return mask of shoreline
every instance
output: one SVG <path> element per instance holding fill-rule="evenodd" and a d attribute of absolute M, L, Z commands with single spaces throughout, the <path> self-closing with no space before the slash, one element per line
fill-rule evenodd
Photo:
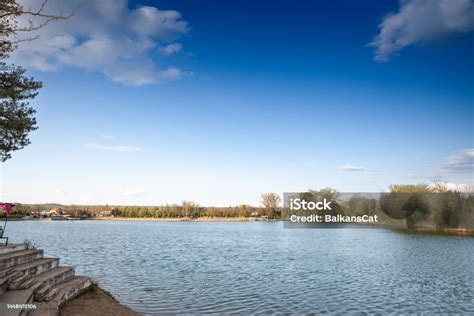
<path fill-rule="evenodd" d="M 284 221 L 279 219 L 263 219 L 255 217 L 203 217 L 191 218 L 187 217 L 177 218 L 132 217 L 114 217 L 108 216 L 106 217 L 94 217 L 81 219 L 78 221 L 143 221 L 166 222 L 267 222 Z M 400 233 L 409 234 L 443 235 L 446 236 L 459 236 L 474 237 L 474 229 L 468 228 L 443 228 L 429 227 L 409 228 L 401 225 L 381 224 L 355 224 L 372 228 L 383 228 L 392 230 Z M 35 218 L 13 218 L 8 221 L 50 221 L 51 219 L 47 218 L 43 219 Z M 64 220 L 57 220 L 60 222 Z"/>
<path fill-rule="evenodd" d="M 90 288 L 86 291 L 67 301 L 59 307 L 59 316 L 78 315 L 98 316 L 107 315 L 134 316 L 141 316 L 142 314 L 133 310 L 129 307 L 117 301 L 113 295 L 100 287 L 97 283 L 93 282 Z"/>
<path fill-rule="evenodd" d="M 203 217 L 191 218 L 187 217 L 179 218 L 165 218 L 143 217 L 133 217 L 135 218 L 129 217 L 94 217 L 88 218 L 83 220 L 102 221 L 149 221 L 172 222 L 246 222 L 259 221 L 259 218 L 249 217 Z"/>
<path fill-rule="evenodd" d="M 395 227 L 389 228 L 400 233 L 405 234 L 431 235 L 448 236 L 474 237 L 474 229 L 462 228 L 446 228 L 424 227 L 417 228 Z"/>

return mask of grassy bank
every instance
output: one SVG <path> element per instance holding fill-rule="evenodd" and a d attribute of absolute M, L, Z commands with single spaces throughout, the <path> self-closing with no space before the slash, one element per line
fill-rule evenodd
<path fill-rule="evenodd" d="M 418 228 L 396 227 L 390 227 L 395 231 L 406 234 L 427 234 L 431 235 L 450 236 L 463 236 L 474 237 L 474 229 L 460 228 Z"/>

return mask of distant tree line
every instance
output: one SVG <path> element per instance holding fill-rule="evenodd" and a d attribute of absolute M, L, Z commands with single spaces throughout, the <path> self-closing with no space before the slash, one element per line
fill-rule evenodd
<path fill-rule="evenodd" d="M 334 215 L 338 214 L 351 216 L 378 215 L 380 219 L 379 224 L 386 225 L 403 225 L 409 228 L 465 228 L 474 229 L 474 196 L 471 188 L 466 188 L 467 191 L 453 191 L 446 184 L 437 182 L 430 185 L 425 184 L 411 185 L 390 185 L 389 192 L 376 194 L 341 194 L 336 190 L 329 188 L 318 190 L 309 190 L 305 192 L 295 194 L 292 198 L 298 198 L 307 202 L 317 202 L 325 199 L 334 201 L 331 205 L 331 210 L 301 210 L 295 211 L 284 208 L 282 217 L 287 219 L 289 214 L 304 215 L 316 214 L 321 215 Z"/>
<path fill-rule="evenodd" d="M 382 193 L 377 197 L 373 197 L 363 194 L 355 194 L 348 200 L 341 200 L 333 207 L 339 214 L 360 216 L 361 215 L 381 215 L 381 224 L 404 224 L 409 228 L 467 228 L 474 229 L 474 196 L 471 191 L 462 192 L 451 190 L 446 184 L 438 182 L 430 185 L 425 184 L 411 185 L 391 185 L 388 192 Z M 309 193 L 320 197 L 329 197 L 337 199 L 339 194 L 336 190 L 324 189 L 319 191 L 310 191 Z"/>
<path fill-rule="evenodd" d="M 88 206 L 70 205 L 48 204 L 36 204 L 32 205 L 22 204 L 16 204 L 16 206 L 11 214 L 26 215 L 52 209 L 59 210 L 64 214 L 70 215 L 74 217 L 85 217 L 108 216 L 132 218 L 188 218 L 211 217 L 251 217 L 253 212 L 257 216 L 271 216 L 275 210 L 262 207 L 254 207 L 247 205 L 243 205 L 224 207 L 204 207 L 192 202 L 185 201 L 180 204 L 157 206 L 120 206 L 98 205 Z"/>
<path fill-rule="evenodd" d="M 336 190 L 329 188 L 318 190 L 310 190 L 300 194 L 299 198 L 309 201 L 320 201 L 324 198 L 338 202 L 332 204 L 332 214 L 355 215 L 381 215 L 381 224 L 405 224 L 410 228 L 424 227 L 453 228 L 461 227 L 474 228 L 474 197 L 472 193 L 450 191 L 447 186 L 438 183 L 433 185 L 392 185 L 389 192 L 383 193 L 378 197 L 371 197 L 364 194 L 355 194 L 349 199 L 340 199 L 340 193 Z M 37 204 L 33 205 L 17 204 L 12 214 L 28 215 L 46 210 L 55 209 L 74 217 L 90 217 L 107 216 L 131 218 L 190 218 L 190 219 L 203 217 L 214 218 L 259 217 L 263 216 L 274 219 L 285 219 L 287 215 L 281 204 L 281 197 L 275 193 L 263 193 L 261 197 L 261 207 L 246 205 L 223 207 L 204 207 L 189 201 L 184 201 L 180 204 L 156 206 L 120 206 L 98 205 L 89 206 L 48 204 Z"/>
<path fill-rule="evenodd" d="M 448 228 L 474 228 L 474 196 L 471 191 L 466 192 L 454 191 L 450 190 L 446 184 L 440 183 L 435 183 L 431 185 L 422 184 L 418 185 L 392 185 L 390 188 L 390 193 L 381 197 L 380 202 L 380 206 L 383 212 L 395 218 L 406 218 L 406 223 L 408 228 L 421 228 L 425 227 Z"/>

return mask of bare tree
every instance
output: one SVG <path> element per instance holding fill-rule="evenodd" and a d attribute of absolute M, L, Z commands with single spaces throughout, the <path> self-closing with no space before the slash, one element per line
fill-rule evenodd
<path fill-rule="evenodd" d="M 448 192 L 449 190 L 447 183 L 444 181 L 443 180 L 441 176 L 434 176 L 436 177 L 432 177 L 431 180 L 432 183 L 428 186 L 429 188 L 432 192 L 437 193 Z"/>
<path fill-rule="evenodd" d="M 279 195 L 275 193 L 265 193 L 261 195 L 261 202 L 265 208 L 267 213 L 269 217 L 274 218 L 279 214 L 279 208 L 281 201 L 281 199 Z"/>
<path fill-rule="evenodd" d="M 48 0 L 43 0 L 40 4 L 39 8 L 35 10 L 30 7 L 25 8 L 15 0 L 0 0 L 0 161 L 4 162 L 11 157 L 11 152 L 21 149 L 30 143 L 28 133 L 36 129 L 35 109 L 30 106 L 28 100 L 34 99 L 37 95 L 42 83 L 26 76 L 24 68 L 7 64 L 8 55 L 16 48 L 18 43 L 24 41 L 32 41 L 40 35 L 27 36 L 19 39 L 18 34 L 29 34 L 42 28 L 52 21 L 69 19 L 79 7 L 79 4 L 68 15 L 60 11 L 56 14 L 45 13 Z M 27 18 L 25 25 L 19 25 L 18 19 L 23 16 Z"/>
<path fill-rule="evenodd" d="M 66 14 L 61 10 L 56 13 L 47 13 L 48 0 L 43 0 L 37 9 L 33 9 L 31 6 L 25 7 L 17 2 L 17 0 L 3 0 L 0 4 L 0 13 L 1 27 L 8 30 L 12 35 L 18 32 L 28 32 L 38 30 L 54 20 L 65 20 L 71 18 L 82 5 L 82 3 L 78 3 L 70 12 Z M 18 25 L 17 17 L 22 16 L 28 17 L 26 25 Z"/>

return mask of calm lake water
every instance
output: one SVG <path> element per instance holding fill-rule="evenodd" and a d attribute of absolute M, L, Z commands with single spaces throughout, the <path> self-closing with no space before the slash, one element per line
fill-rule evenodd
<path fill-rule="evenodd" d="M 90 275 L 104 288 L 108 290 L 121 302 L 145 314 L 167 313 L 270 313 L 281 312 L 304 313 L 384 313 L 474 313 L 474 238 L 445 236 L 411 235 L 402 234 L 383 229 L 283 229 L 281 222 L 190 222 L 106 221 L 78 221 L 70 222 L 26 221 L 22 222 L 9 222 L 6 231 L 12 242 L 21 242 L 27 238 L 45 250 L 46 255 L 60 257 L 63 265 L 74 265 L 78 274 Z"/>

